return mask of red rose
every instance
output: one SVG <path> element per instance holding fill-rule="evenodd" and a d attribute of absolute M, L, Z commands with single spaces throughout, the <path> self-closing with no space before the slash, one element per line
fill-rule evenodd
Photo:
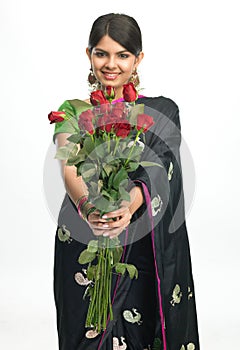
<path fill-rule="evenodd" d="M 109 133 L 110 132 L 112 131 L 114 124 L 117 124 L 119 120 L 112 114 L 107 113 L 105 114 L 97 120 L 97 126 L 102 130 L 104 130 Z"/>
<path fill-rule="evenodd" d="M 100 107 L 100 113 L 106 113 L 110 112 L 111 108 L 111 107 L 110 103 L 106 103 L 108 104 L 101 104 Z"/>
<path fill-rule="evenodd" d="M 92 104 L 92 105 L 97 106 L 103 104 L 109 103 L 109 102 L 106 98 L 102 90 L 98 90 L 91 92 L 90 99 L 90 100 Z"/>
<path fill-rule="evenodd" d="M 115 92 L 115 87 L 109 86 L 108 85 L 105 89 L 107 99 L 109 99 L 113 100 L 115 98 L 116 90 Z"/>
<path fill-rule="evenodd" d="M 113 123 L 110 119 L 108 114 L 104 114 L 103 116 L 98 119 L 97 124 L 97 125 L 100 129 L 105 131 L 109 133 L 110 131 L 111 133 Z"/>
<path fill-rule="evenodd" d="M 137 126 L 136 126 L 138 130 L 141 130 L 143 127 L 143 132 L 146 132 L 154 123 L 154 121 L 152 117 L 146 114 L 139 114 L 137 117 Z"/>
<path fill-rule="evenodd" d="M 131 130 L 131 124 L 126 120 L 121 121 L 123 122 L 117 123 L 113 125 L 114 131 L 118 137 L 125 138 L 128 136 Z"/>
<path fill-rule="evenodd" d="M 112 109 L 112 113 L 114 116 L 115 117 L 119 119 L 122 119 L 126 117 L 125 108 L 125 107 L 124 103 L 120 102 L 119 102 L 115 104 L 114 104 Z"/>
<path fill-rule="evenodd" d="M 92 111 L 93 110 L 87 110 L 83 112 L 82 112 L 79 117 L 78 124 L 80 129 L 84 130 L 91 134 L 95 133 L 94 132 L 94 128 L 93 121 L 94 115 Z"/>
<path fill-rule="evenodd" d="M 133 83 L 131 82 L 127 84 L 124 84 L 123 87 L 123 97 L 126 102 L 132 102 L 136 100 L 137 98 L 137 92 Z"/>
<path fill-rule="evenodd" d="M 102 130 L 109 132 L 111 131 L 112 125 L 106 125 L 107 119 L 106 115 L 103 116 L 98 118 L 97 123 L 97 127 L 101 129 Z"/>
<path fill-rule="evenodd" d="M 59 111 L 55 112 L 53 111 L 48 114 L 48 119 L 50 120 L 50 124 L 55 123 L 61 122 L 64 121 L 64 117 L 66 116 L 66 113 L 62 111 Z"/>

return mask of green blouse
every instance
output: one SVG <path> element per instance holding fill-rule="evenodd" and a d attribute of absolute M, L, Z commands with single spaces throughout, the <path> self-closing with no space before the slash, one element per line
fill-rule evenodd
<path fill-rule="evenodd" d="M 55 123 L 55 126 L 53 138 L 53 142 L 55 143 L 55 139 L 57 134 L 62 133 L 69 133 L 71 134 L 76 132 L 75 126 L 76 127 L 78 127 L 78 118 L 81 113 L 86 110 L 92 107 L 92 105 L 84 101 L 76 99 L 72 99 L 74 100 L 67 100 L 59 107 L 58 111 L 62 111 L 66 113 L 68 119 L 61 122 Z"/>

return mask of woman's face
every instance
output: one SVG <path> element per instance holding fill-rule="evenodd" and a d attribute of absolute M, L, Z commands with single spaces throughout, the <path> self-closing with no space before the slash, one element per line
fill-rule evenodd
<path fill-rule="evenodd" d="M 102 85 L 103 86 L 112 86 L 116 88 L 116 98 L 122 97 L 122 86 L 128 82 L 133 72 L 137 67 L 143 57 L 143 52 L 137 57 L 133 54 L 128 51 L 117 42 L 112 39 L 106 34 L 98 43 L 93 49 L 91 55 L 88 49 L 86 51 L 91 63 L 92 68 L 95 75 Z"/>

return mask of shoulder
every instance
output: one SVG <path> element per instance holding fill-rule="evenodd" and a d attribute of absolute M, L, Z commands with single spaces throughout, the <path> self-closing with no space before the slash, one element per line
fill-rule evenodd
<path fill-rule="evenodd" d="M 175 101 L 174 101 L 170 98 L 163 96 L 159 96 L 155 97 L 144 97 L 140 99 L 139 98 L 139 103 L 143 103 L 149 107 L 153 108 L 162 113 L 169 115 L 169 116 L 175 114 L 179 110 L 178 106 Z"/>
<path fill-rule="evenodd" d="M 88 106 L 90 105 L 90 101 L 86 99 L 87 100 L 73 99 L 69 99 L 65 100 L 61 105 L 60 108 L 65 106 L 70 108 L 74 109 L 79 106 Z"/>
<path fill-rule="evenodd" d="M 58 110 L 59 111 L 63 111 L 70 116 L 75 116 L 87 109 L 88 109 L 92 106 L 91 105 L 88 101 L 89 100 L 72 99 L 68 99 L 70 100 L 65 100 L 60 106 Z"/>
<path fill-rule="evenodd" d="M 173 99 L 163 96 L 158 96 L 156 97 L 143 97 L 138 100 L 138 103 L 142 103 L 146 106 L 152 109 L 151 113 L 154 114 L 157 112 L 159 116 L 159 113 L 163 116 L 170 120 L 180 129 L 179 108 L 175 101 Z"/>

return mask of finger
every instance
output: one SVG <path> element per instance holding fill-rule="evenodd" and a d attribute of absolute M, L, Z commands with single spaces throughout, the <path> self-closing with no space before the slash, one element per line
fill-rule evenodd
<path fill-rule="evenodd" d="M 96 212 L 89 214 L 88 217 L 88 222 L 95 223 L 106 223 L 107 221 L 107 220 L 102 218 L 97 214 L 94 213 Z"/>
<path fill-rule="evenodd" d="M 110 231 L 108 235 L 109 238 L 112 239 L 118 236 L 124 231 L 125 231 L 125 228 L 121 227 L 122 228 L 115 229 Z M 108 233 L 104 233 L 103 236 L 106 237 L 106 234 Z"/>
<path fill-rule="evenodd" d="M 126 214 L 119 218 L 119 220 L 113 221 L 108 221 L 108 222 L 103 224 L 106 228 L 108 224 L 108 227 L 109 229 L 122 228 L 123 228 L 129 225 L 131 220 L 131 215 L 128 211 Z"/>
<path fill-rule="evenodd" d="M 108 219 L 112 218 L 119 217 L 123 216 L 125 213 L 129 212 L 129 211 L 128 207 L 124 207 L 126 206 L 122 207 L 112 212 L 107 213 L 102 216 L 103 219 Z"/>
<path fill-rule="evenodd" d="M 95 230 L 92 230 L 94 235 L 97 236 L 103 236 L 104 232 L 105 233 L 107 232 L 103 230 L 93 229 Z"/>

